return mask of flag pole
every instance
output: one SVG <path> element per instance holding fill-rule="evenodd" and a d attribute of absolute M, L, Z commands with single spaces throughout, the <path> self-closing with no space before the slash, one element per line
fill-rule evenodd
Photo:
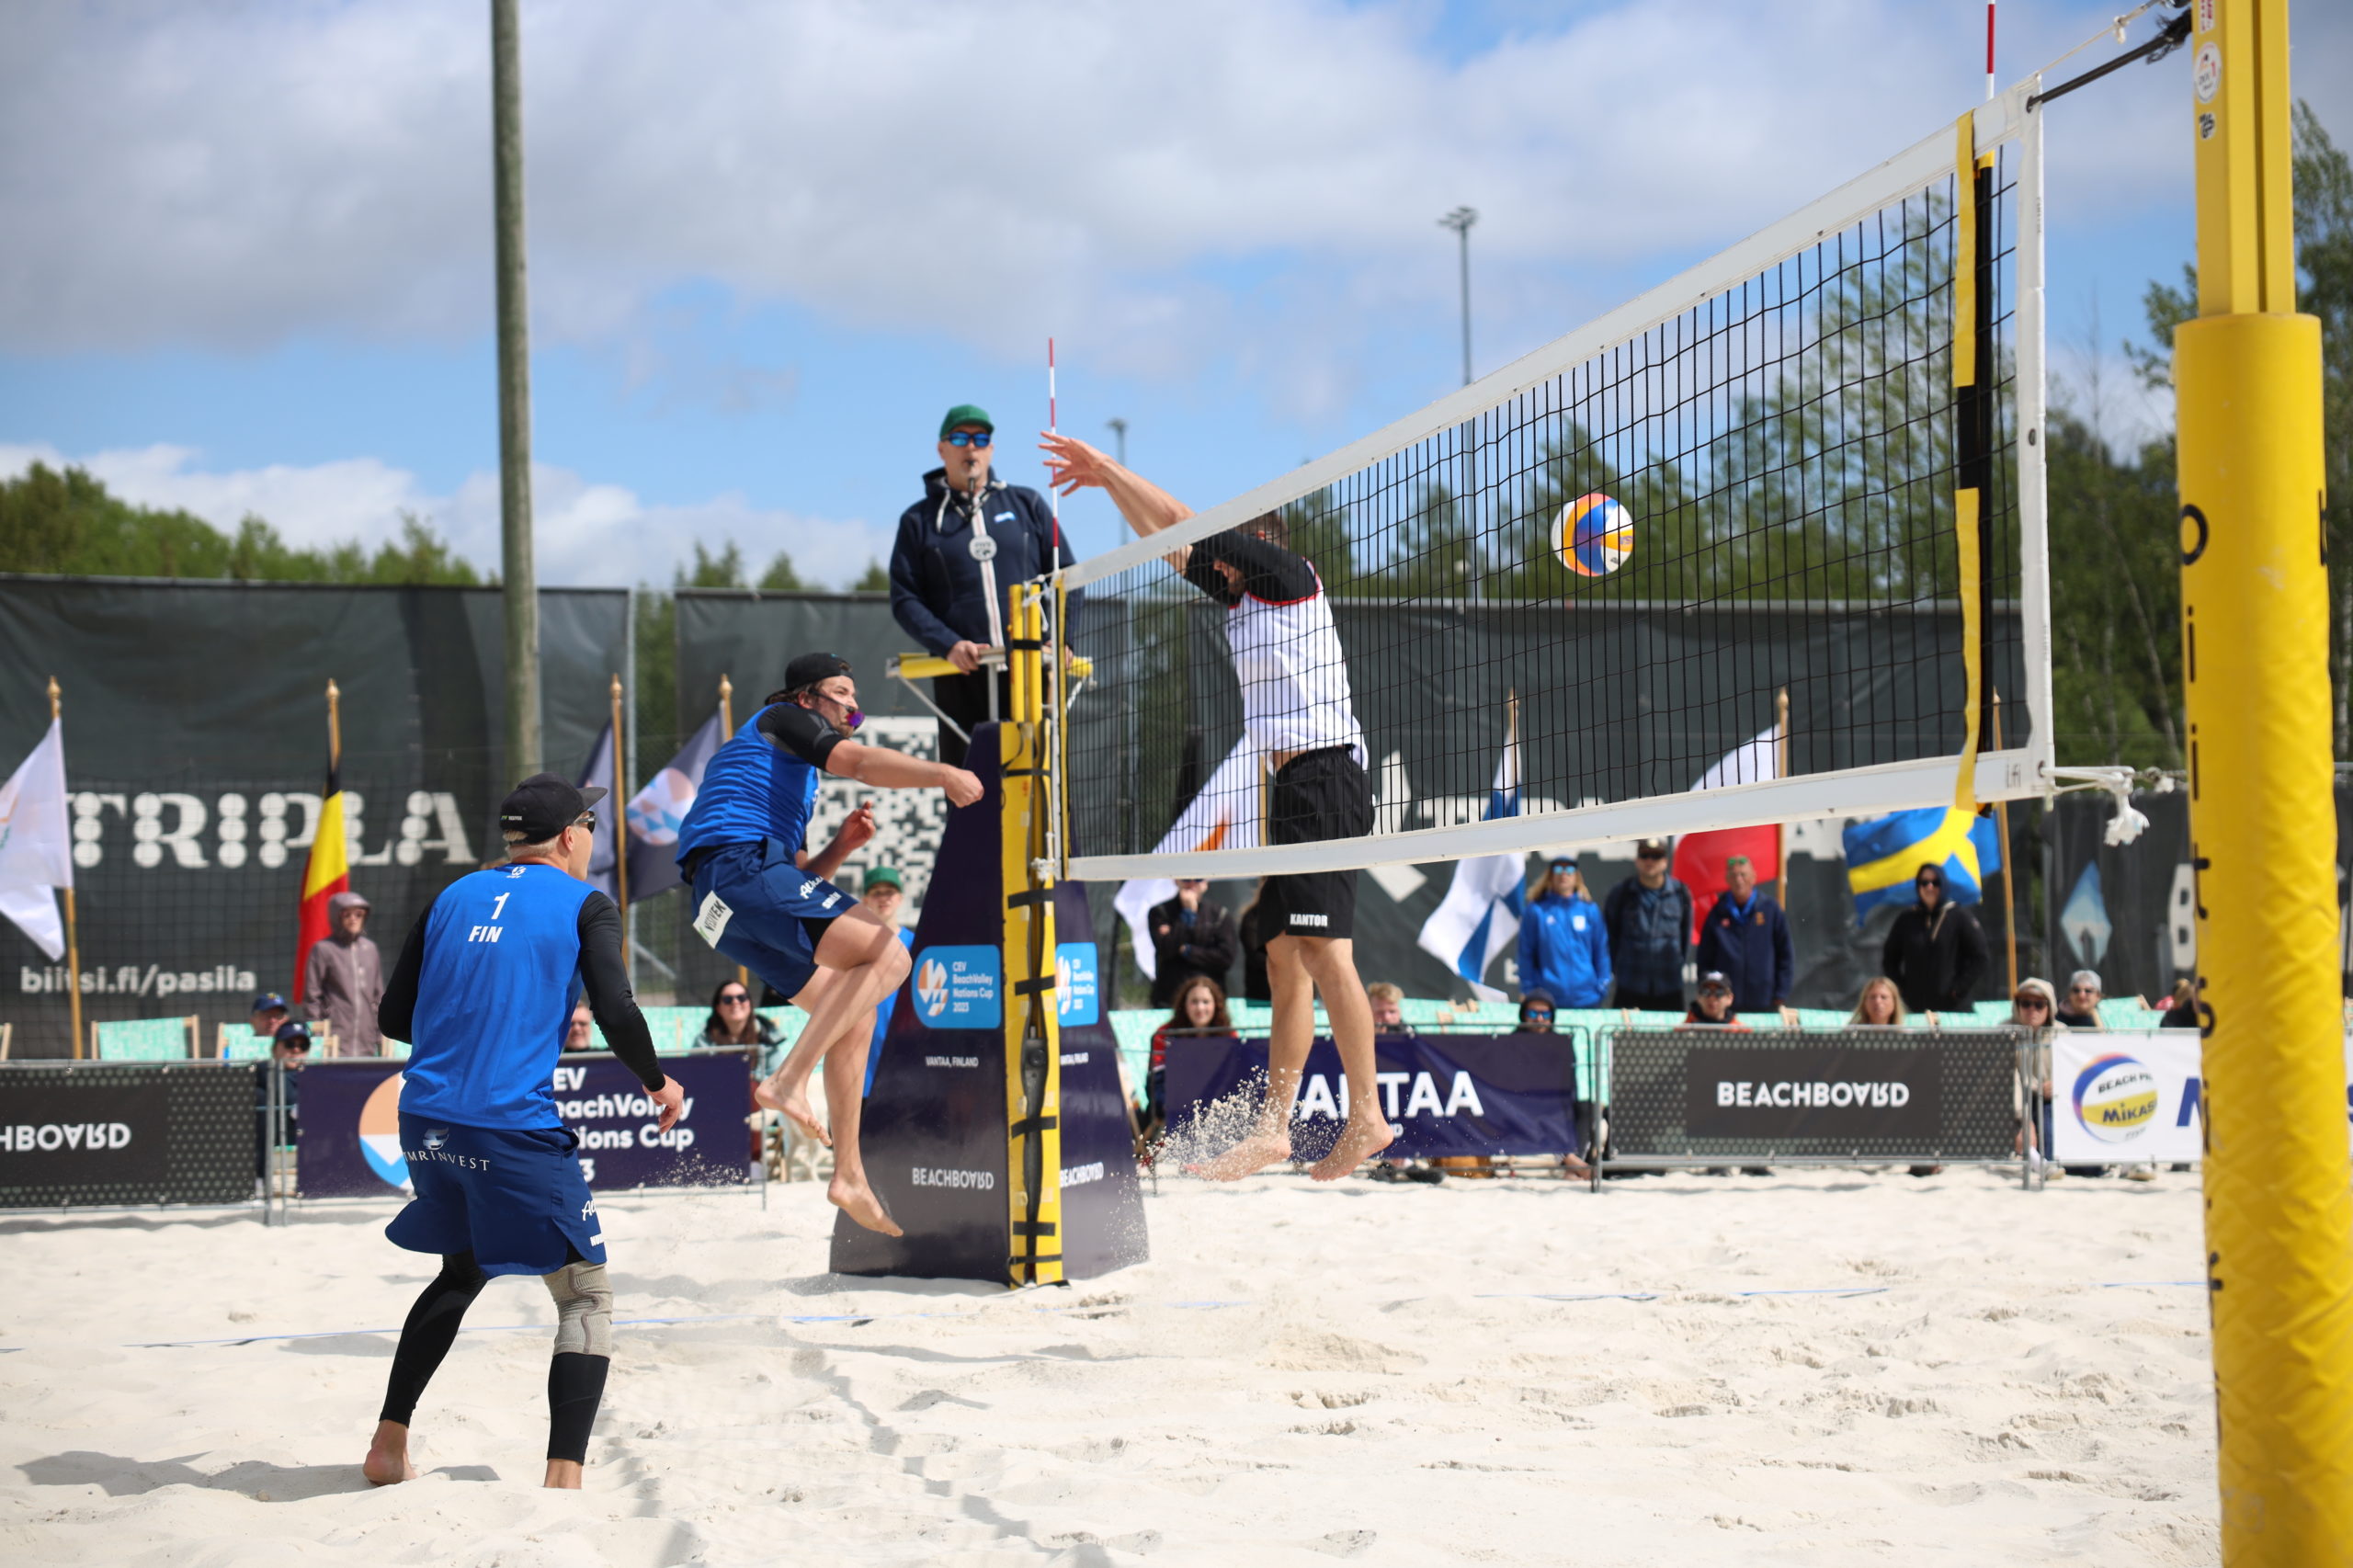
<path fill-rule="evenodd" d="M 335 680 L 330 676 L 325 688 L 328 711 L 328 725 L 330 736 L 330 762 L 331 773 L 339 770 L 340 753 L 339 689 Z"/>
<path fill-rule="evenodd" d="M 617 673 L 611 676 L 610 692 L 612 750 L 612 814 L 616 858 L 617 901 L 622 922 L 622 956 L 625 975 L 630 972 L 629 909 L 626 828 L 624 803 L 630 799 L 623 770 L 622 721 L 623 686 Z"/>
<path fill-rule="evenodd" d="M 84 1054 L 83 1014 L 79 964 L 77 918 L 74 889 L 70 885 L 63 889 L 66 939 L 72 1056 L 78 1061 Z M 59 722 L 62 715 L 61 686 L 53 676 L 49 678 L 47 689 L 53 724 Z"/>
<path fill-rule="evenodd" d="M 2002 863 L 1999 873 L 2004 884 L 2005 934 L 2008 986 L 2013 996 L 2017 994 L 2018 980 L 2018 945 L 2015 926 L 2015 885 L 2011 870 L 2012 853 L 2006 800 L 1997 800 L 1995 805 Z M 2002 700 L 1996 689 L 1991 699 L 1991 722 L 1993 749 L 1997 752 L 2003 749 L 2001 709 Z"/>
<path fill-rule="evenodd" d="M 1789 723 L 1790 703 L 1787 687 L 1782 687 L 1777 694 L 1776 754 L 1776 779 L 1789 777 Z M 1787 823 L 1776 824 L 1777 842 L 1777 900 L 1786 915 L 1789 906 L 1788 885 Z"/>
<path fill-rule="evenodd" d="M 721 744 L 724 744 L 733 732 L 732 714 L 732 683 L 727 674 L 722 673 L 718 684 L 719 703 L 722 724 Z M 738 983 L 749 993 L 749 967 L 739 964 L 737 970 Z"/>

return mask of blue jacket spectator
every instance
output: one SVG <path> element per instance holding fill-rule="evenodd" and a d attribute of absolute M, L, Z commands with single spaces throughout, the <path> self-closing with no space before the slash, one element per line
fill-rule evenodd
<path fill-rule="evenodd" d="M 1745 857 L 1733 857 L 1725 863 L 1726 891 L 1718 897 L 1704 922 L 1696 960 L 1701 971 L 1722 971 L 1733 987 L 1734 1010 L 1745 1012 L 1768 1011 L 1784 1005 L 1795 978 L 1794 951 L 1785 915 L 1772 897 L 1756 889 L 1753 869 Z"/>
<path fill-rule="evenodd" d="M 1557 858 L 1552 863 L 1545 888 L 1527 907 L 1518 930 L 1518 977 L 1523 994 L 1537 990 L 1548 994 L 1558 1006 L 1577 1009 L 1601 1006 L 1612 980 L 1609 948 L 1599 908 L 1583 892 L 1574 859 Z"/>
<path fill-rule="evenodd" d="M 1688 887 L 1668 872 L 1668 846 L 1663 840 L 1646 839 L 1638 844 L 1636 874 L 1610 889 L 1602 907 L 1617 983 L 1614 1006 L 1640 1010 L 1681 1011 L 1684 1006 L 1683 976 L 1691 948 L 1696 904 Z"/>

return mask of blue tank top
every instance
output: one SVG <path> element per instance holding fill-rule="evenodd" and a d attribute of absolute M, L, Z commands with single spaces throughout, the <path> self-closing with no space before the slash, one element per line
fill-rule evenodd
<path fill-rule="evenodd" d="M 677 858 L 681 864 L 699 848 L 774 837 L 781 842 L 789 855 L 801 849 L 821 782 L 820 769 L 757 731 L 763 707 L 712 755 L 679 833 Z"/>
<path fill-rule="evenodd" d="M 578 922 L 583 903 L 595 890 L 551 865 L 524 864 L 475 872 L 460 879 L 439 893 L 429 912 L 415 1009 L 412 1054 L 404 1069 L 400 1110 L 473 1127 L 516 1131 L 560 1128 L 551 1081 L 580 987 Z"/>

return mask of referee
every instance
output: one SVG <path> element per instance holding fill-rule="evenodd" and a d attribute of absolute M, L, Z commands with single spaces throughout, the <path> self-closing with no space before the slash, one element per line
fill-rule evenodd
<path fill-rule="evenodd" d="M 379 1007 L 382 1033 L 414 1043 L 403 1077 L 399 1131 L 415 1196 L 386 1230 L 398 1246 L 441 1256 L 441 1271 L 412 1306 L 394 1354 L 384 1406 L 362 1471 L 377 1485 L 414 1479 L 407 1437 L 415 1405 L 452 1344 L 466 1311 L 493 1274 L 538 1274 L 554 1298 L 559 1319 L 547 1390 L 551 1412 L 545 1486 L 576 1489 L 610 1360 L 612 1302 L 601 1222 L 574 1152 L 578 1141 L 556 1115 L 551 1078 L 582 989 L 612 1051 L 640 1078 L 666 1131 L 681 1115 L 684 1091 L 662 1073 L 621 960 L 620 912 L 609 898 L 585 883 L 601 787 L 583 790 L 544 772 L 521 782 L 499 809 L 508 863 L 463 877 L 438 893 L 412 928 Z"/>
<path fill-rule="evenodd" d="M 1364 837 L 1372 828 L 1364 736 L 1355 714 L 1344 655 L 1326 597 L 1312 562 L 1283 546 L 1280 514 L 1267 514 L 1236 529 L 1170 551 L 1168 563 L 1227 609 L 1226 632 L 1241 692 L 1245 732 L 1273 768 L 1267 840 L 1277 845 Z M 1393 1141 L 1378 1094 L 1372 1015 L 1352 956 L 1357 873 L 1348 869 L 1268 876 L 1256 908 L 1259 929 L 1271 931 L 1267 965 L 1273 1001 L 1267 1094 L 1257 1123 L 1242 1142 L 1199 1170 L 1213 1179 L 1235 1179 L 1291 1156 L 1289 1122 L 1314 1033 L 1314 1001 L 1321 995 L 1348 1087 L 1347 1119 L 1332 1151 L 1310 1168 L 1314 1179 L 1330 1182 L 1347 1175 Z M 1052 482 L 1066 494 L 1089 486 L 1104 489 L 1139 536 L 1149 537 L 1192 517 L 1191 508 L 1082 441 L 1050 434 L 1042 440 Z"/>

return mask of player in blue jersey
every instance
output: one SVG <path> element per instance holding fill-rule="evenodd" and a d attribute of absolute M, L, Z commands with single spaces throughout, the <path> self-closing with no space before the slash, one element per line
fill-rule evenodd
<path fill-rule="evenodd" d="M 861 1225 L 892 1235 L 902 1234 L 867 1183 L 858 1141 L 869 1039 L 877 1004 L 904 980 L 911 960 L 894 931 L 829 879 L 875 832 L 870 806 L 859 805 L 823 851 L 810 850 L 807 831 L 824 773 L 888 789 L 938 788 L 958 808 L 981 799 L 983 786 L 972 772 L 848 739 L 861 721 L 849 664 L 829 653 L 799 655 L 788 665 L 784 683 L 710 758 L 678 836 L 678 861 L 694 900 L 696 930 L 714 949 L 758 975 L 811 1016 L 794 1047 L 754 1096 L 835 1150 L 828 1199 Z M 823 1060 L 828 1123 L 819 1123 L 807 1099 L 807 1081 Z"/>
<path fill-rule="evenodd" d="M 610 1361 L 611 1301 L 601 1222 L 575 1153 L 577 1139 L 557 1115 L 551 1079 L 582 991 L 614 1054 L 641 1080 L 665 1131 L 680 1118 L 684 1091 L 663 1074 L 622 964 L 620 915 L 611 900 L 585 881 L 600 787 L 584 790 L 544 772 L 520 783 L 500 806 L 509 862 L 460 878 L 436 896 L 412 929 L 379 1006 L 379 1024 L 387 1037 L 414 1042 L 402 1079 L 399 1132 L 415 1197 L 386 1229 L 401 1247 L 441 1255 L 442 1270 L 413 1305 L 395 1350 L 385 1403 L 362 1471 L 377 1485 L 414 1479 L 407 1437 L 415 1403 L 453 1342 L 465 1312 L 493 1274 L 540 1275 L 560 1313 L 548 1388 L 551 1420 L 545 1485 L 576 1489 Z"/>

